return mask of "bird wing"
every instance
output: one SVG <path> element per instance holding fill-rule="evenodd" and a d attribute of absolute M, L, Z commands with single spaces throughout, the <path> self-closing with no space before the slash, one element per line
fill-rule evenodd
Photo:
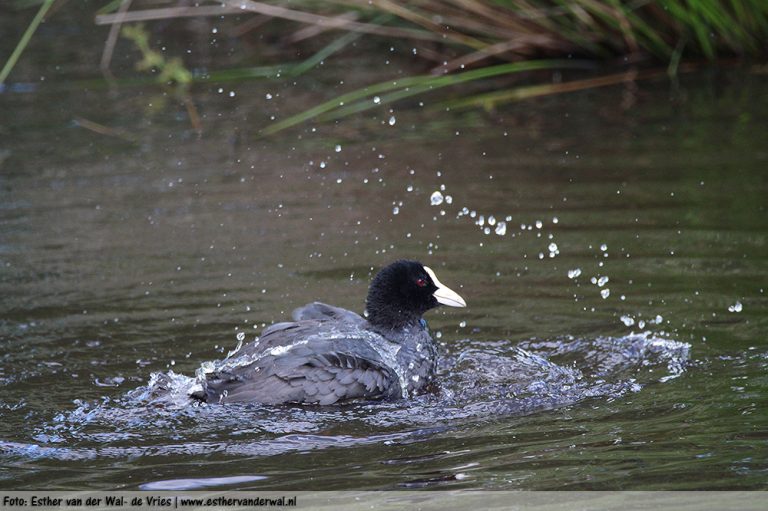
<path fill-rule="evenodd" d="M 325 405 L 356 400 L 371 400 L 397 396 L 401 393 L 398 375 L 383 362 L 377 352 L 368 346 L 363 339 L 346 338 L 311 342 L 295 345 L 273 354 L 266 354 L 247 366 L 231 371 L 222 370 L 208 374 L 202 394 L 196 396 L 210 402 L 257 402 L 265 404 L 300 403 Z"/>
<path fill-rule="evenodd" d="M 295 321 L 310 320 L 331 320 L 344 322 L 356 325 L 362 325 L 365 321 L 361 316 L 356 313 L 349 310 L 333 306 L 320 302 L 313 302 L 298 308 L 293 311 L 292 316 Z"/>

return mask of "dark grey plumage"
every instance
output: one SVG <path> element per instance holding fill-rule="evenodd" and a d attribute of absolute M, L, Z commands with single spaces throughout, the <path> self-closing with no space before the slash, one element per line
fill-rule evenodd
<path fill-rule="evenodd" d="M 300 403 L 325 405 L 361 400 L 392 399 L 407 397 L 423 389 L 433 375 L 437 350 L 421 318 L 422 313 L 439 304 L 434 295 L 438 286 L 422 265 L 412 261 L 397 261 L 380 272 L 373 280 L 367 300 L 369 320 L 353 312 L 318 302 L 311 303 L 292 312 L 294 321 L 275 324 L 265 329 L 259 340 L 242 347 L 238 352 L 198 374 L 200 386 L 191 393 L 194 398 L 213 403 L 240 402 L 257 402 L 265 404 Z"/>

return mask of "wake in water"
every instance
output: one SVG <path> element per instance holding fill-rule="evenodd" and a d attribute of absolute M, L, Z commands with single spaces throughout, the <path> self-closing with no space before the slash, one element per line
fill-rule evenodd
<path fill-rule="evenodd" d="M 62 459 L 66 460 L 217 453 L 226 455 L 269 456 L 295 451 L 382 443 L 413 442 L 493 417 L 519 416 L 570 405 L 589 399 L 615 400 L 653 383 L 663 383 L 682 374 L 689 361 L 689 344 L 645 334 L 584 339 L 531 340 L 516 344 L 504 340 L 480 344 L 467 339 L 456 342 L 457 355 L 444 357 L 439 361 L 436 391 L 407 400 L 327 407 L 311 406 L 268 406 L 257 404 L 207 405 L 189 398 L 190 391 L 198 385 L 210 363 L 205 364 L 194 378 L 170 372 L 152 374 L 149 383 L 116 399 L 105 398 L 99 403 L 79 403 L 75 410 L 58 414 L 51 423 L 36 428 L 29 443 L 0 441 L 2 456 Z"/>

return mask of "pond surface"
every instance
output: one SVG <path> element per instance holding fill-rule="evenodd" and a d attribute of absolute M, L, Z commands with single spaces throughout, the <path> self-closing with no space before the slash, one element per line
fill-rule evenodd
<path fill-rule="evenodd" d="M 196 97 L 205 129 L 201 139 L 189 125 L 184 107 L 148 87 L 117 91 L 44 88 L 0 93 L 3 137 L 0 146 L 0 487 L 8 489 L 166 489 L 215 487 L 270 490 L 448 488 L 525 489 L 765 489 L 768 478 L 768 299 L 768 223 L 766 217 L 768 146 L 768 89 L 760 74 L 742 71 L 724 75 L 695 74 L 675 86 L 662 82 L 584 92 L 518 104 L 490 113 L 383 108 L 339 124 L 299 129 L 261 140 L 256 134 L 271 118 L 298 111 L 294 85 L 259 82 L 211 86 Z M 436 391 L 407 401 L 334 407 L 196 406 L 181 393 L 162 405 L 151 400 L 154 373 L 169 373 L 181 390 L 204 361 L 224 358 L 241 340 L 253 341 L 264 326 L 287 319 L 294 308 L 316 299 L 361 312 L 369 280 L 377 269 L 397 258 L 419 258 L 468 301 L 467 309 L 440 309 L 426 315 L 441 356 Z M 104 135 L 82 127 L 79 117 L 121 129 Z"/>

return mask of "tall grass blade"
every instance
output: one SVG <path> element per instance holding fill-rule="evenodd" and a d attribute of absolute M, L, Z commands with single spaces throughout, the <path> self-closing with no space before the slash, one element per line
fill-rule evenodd
<path fill-rule="evenodd" d="M 340 118 L 409 97 L 446 87 L 499 76 L 528 71 L 552 69 L 594 69 L 595 63 L 588 61 L 560 60 L 533 60 L 486 67 L 457 74 L 440 76 L 424 75 L 382 82 L 344 94 L 308 110 L 287 118 L 262 130 L 262 135 L 270 135 L 299 124 L 314 119 L 320 121 Z M 374 95 L 388 93 L 375 102 L 373 99 Z"/>
<path fill-rule="evenodd" d="M 0 72 L 0 86 L 2 86 L 29 42 L 32 36 L 54 2 L 54 0 L 45 0 L 22 36 L 17 45 Z"/>

